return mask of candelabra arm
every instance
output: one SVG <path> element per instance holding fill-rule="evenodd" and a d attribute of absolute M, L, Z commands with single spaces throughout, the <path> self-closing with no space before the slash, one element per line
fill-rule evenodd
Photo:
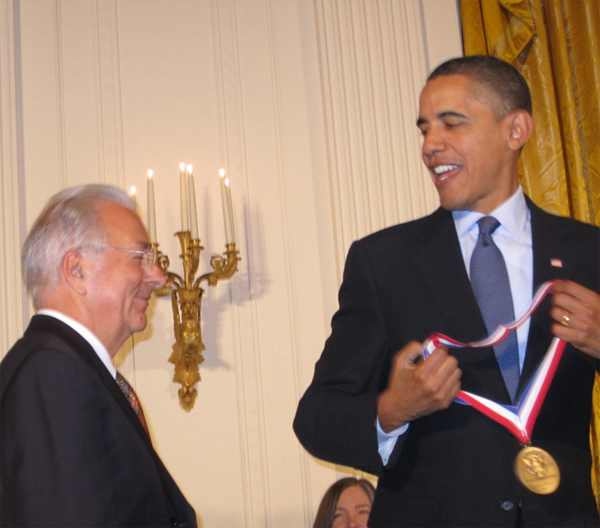
<path fill-rule="evenodd" d="M 183 286 L 183 279 L 175 273 L 169 271 L 169 266 L 170 264 L 168 256 L 160 251 L 158 242 L 153 242 L 151 245 L 153 251 L 155 251 L 157 256 L 157 263 L 159 267 L 165 274 L 167 278 L 164 285 L 156 290 L 155 293 L 158 296 L 165 296 L 170 294 L 173 290 Z"/>
<path fill-rule="evenodd" d="M 221 255 L 213 255 L 210 259 L 210 264 L 214 271 L 203 274 L 196 280 L 195 287 L 203 281 L 207 281 L 210 286 L 215 286 L 219 280 L 224 280 L 233 276 L 238 269 L 237 265 L 240 260 L 239 251 L 237 251 L 235 243 L 227 243 L 225 252 Z"/>
<path fill-rule="evenodd" d="M 184 283 L 184 281 L 182 277 L 177 274 L 172 272 L 168 272 L 167 275 L 167 280 L 165 285 L 170 288 L 176 288 L 183 287 Z"/>

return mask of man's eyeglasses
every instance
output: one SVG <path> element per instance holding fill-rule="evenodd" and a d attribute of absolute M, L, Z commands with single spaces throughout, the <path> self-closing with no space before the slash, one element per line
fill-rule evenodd
<path fill-rule="evenodd" d="M 151 248 L 143 249 L 135 249 L 122 247 L 110 246 L 113 249 L 126 253 L 130 255 L 135 259 L 140 261 L 142 266 L 145 268 L 150 268 L 157 264 L 158 260 L 158 254 L 155 250 Z"/>
<path fill-rule="evenodd" d="M 132 256 L 136 260 L 138 260 L 143 268 L 149 269 L 156 265 L 158 261 L 158 253 L 154 248 L 138 249 L 129 248 L 105 244 L 101 244 L 100 246 L 91 246 L 99 249 L 106 248 L 110 248 L 114 250 L 126 253 Z"/>

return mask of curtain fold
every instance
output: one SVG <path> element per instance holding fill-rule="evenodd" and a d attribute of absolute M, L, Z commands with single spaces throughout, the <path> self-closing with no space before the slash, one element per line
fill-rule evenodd
<path fill-rule="evenodd" d="M 532 91 L 535 132 L 522 153 L 519 168 L 519 177 L 526 192 L 534 201 L 547 210 L 600 226 L 600 105 L 598 94 L 600 83 L 600 11 L 597 0 L 460 0 L 464 55 L 481 54 L 494 55 L 515 65 L 525 77 Z M 597 502 L 600 506 L 600 378 L 597 374 L 593 393 L 594 416 L 589 428 L 593 459 L 592 481 Z"/>

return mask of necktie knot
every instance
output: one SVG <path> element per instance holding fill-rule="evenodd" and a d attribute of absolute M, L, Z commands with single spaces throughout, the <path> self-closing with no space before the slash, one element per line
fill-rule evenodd
<path fill-rule="evenodd" d="M 495 230 L 499 227 L 500 223 L 495 217 L 491 216 L 484 216 L 478 221 L 479 231 L 479 238 L 483 241 L 484 246 L 488 246 L 492 241 L 491 235 L 493 234 Z"/>

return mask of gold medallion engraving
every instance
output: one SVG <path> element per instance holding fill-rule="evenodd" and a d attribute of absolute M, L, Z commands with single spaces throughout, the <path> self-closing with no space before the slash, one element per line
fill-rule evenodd
<path fill-rule="evenodd" d="M 516 475 L 522 484 L 528 489 L 534 493 L 544 495 L 553 493 L 558 487 L 560 483 L 560 472 L 557 464 L 553 457 L 546 451 L 538 447 L 526 446 L 518 454 L 515 461 L 514 468 Z"/>

